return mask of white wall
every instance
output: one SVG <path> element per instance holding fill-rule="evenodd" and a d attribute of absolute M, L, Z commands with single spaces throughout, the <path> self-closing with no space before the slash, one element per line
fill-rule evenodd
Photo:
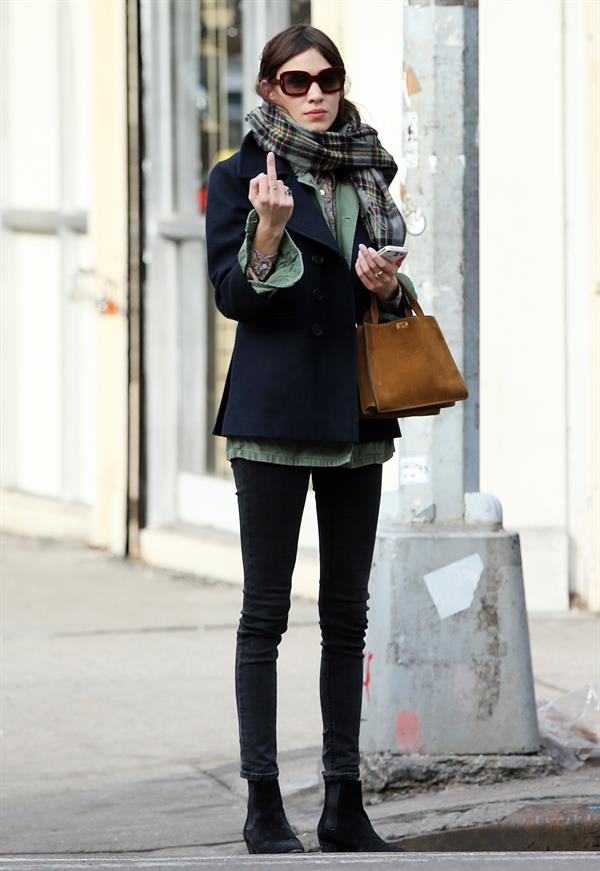
<path fill-rule="evenodd" d="M 91 100 L 93 108 L 91 161 L 93 182 L 90 236 L 96 292 L 103 290 L 116 305 L 115 314 L 96 314 L 94 322 L 94 333 L 97 350 L 97 374 L 93 385 L 95 406 L 97 448 L 94 459 L 96 496 L 93 507 L 91 538 L 93 543 L 120 554 L 125 552 L 127 533 L 128 413 L 128 331 L 127 308 L 128 244 L 127 80 L 126 7 L 124 0 L 93 0 L 90 4 L 91 53 L 92 63 Z"/>
<path fill-rule="evenodd" d="M 6 314 L 12 327 L 13 356 L 10 375 L 16 382 L 14 407 L 6 410 L 16 431 L 12 441 L 11 483 L 18 488 L 45 495 L 58 496 L 61 490 L 62 476 L 61 436 L 62 432 L 60 410 L 62 406 L 60 304 L 60 253 L 58 237 L 20 233 L 4 237 L 4 244 L 11 247 L 10 274 L 3 283 L 3 291 L 7 296 Z M 60 203 L 58 122 L 59 88 L 57 1 L 45 3 L 10 3 L 8 16 L 7 141 L 8 184 L 3 205 L 28 209 L 56 210 Z M 31 75 L 33 62 L 39 74 Z"/>
<path fill-rule="evenodd" d="M 59 0 L 48 0 L 44 3 L 34 0 L 10 1 L 8 19 L 9 34 L 8 101 L 9 122 L 8 159 L 10 168 L 8 201 L 12 205 L 35 209 L 56 209 L 60 201 L 59 77 L 59 31 L 58 26 Z"/>
<path fill-rule="evenodd" d="M 3 254 L 1 268 L 2 371 L 1 376 L 2 430 L 0 461 L 2 487 L 30 494 L 91 505 L 94 498 L 95 420 L 94 410 L 95 348 L 91 326 L 95 311 L 90 300 L 74 298 L 77 268 L 90 266 L 88 235 L 66 228 L 62 219 L 76 212 L 88 213 L 91 187 L 90 3 L 79 0 L 11 0 L 2 4 L 2 177 L 0 208 L 10 221 L 1 229 Z M 13 230 L 10 222 L 27 213 L 34 219 L 27 229 Z M 40 232 L 45 217 L 58 228 Z"/>
<path fill-rule="evenodd" d="M 587 77 L 589 84 L 587 101 L 588 111 L 588 146 L 587 163 L 589 180 L 587 220 L 589 228 L 588 262 L 589 266 L 588 287 L 591 302 L 590 306 L 589 329 L 592 358 L 592 377 L 591 382 L 592 404 L 591 449 L 592 455 L 590 474 L 592 491 L 587 510 L 590 514 L 591 540 L 591 553 L 587 583 L 584 595 L 591 608 L 600 614 L 600 536 L 597 532 L 600 528 L 600 162 L 597 157 L 600 152 L 600 53 L 600 4 L 587 4 L 586 11 Z"/>
<path fill-rule="evenodd" d="M 484 0 L 480 5 L 481 287 L 481 489 L 495 493 L 502 500 L 506 526 L 521 532 L 528 607 L 535 609 L 560 609 L 568 606 L 569 570 L 576 568 L 572 553 L 589 547 L 589 495 L 591 403 L 586 271 L 586 119 L 585 32 L 579 12 L 585 5 L 557 0 Z"/>
<path fill-rule="evenodd" d="M 594 582 L 593 549 L 600 558 L 600 525 L 594 542 L 593 527 L 592 490 L 600 488 L 600 482 L 592 470 L 593 434 L 593 407 L 600 411 L 600 391 L 594 390 L 592 357 L 594 309 L 598 326 L 598 296 L 592 275 L 591 248 L 600 246 L 600 225 L 592 212 L 593 201 L 598 199 L 598 190 L 593 189 L 593 166 L 598 163 L 598 129 L 593 143 L 593 119 L 600 97 L 598 77 L 600 18 L 599 6 L 586 0 L 572 0 L 564 4 L 564 124 L 565 166 L 565 316 L 567 363 L 567 465 L 568 471 L 567 516 L 570 539 L 569 568 L 572 589 L 590 606 L 600 610 L 600 573 L 597 568 Z M 595 25 L 587 14 L 595 7 Z M 596 45 L 590 40 L 595 26 Z M 590 74 L 595 64 L 596 82 Z M 600 376 L 596 362 L 596 379 Z"/>
<path fill-rule="evenodd" d="M 496 493 L 503 503 L 506 523 L 515 527 L 532 525 L 565 529 L 565 434 L 564 220 L 562 116 L 561 3 L 557 0 L 541 3 L 518 0 L 487 1 L 480 5 L 481 288 L 482 454 L 482 488 Z M 531 58 L 531 33 L 536 32 L 535 56 Z"/>

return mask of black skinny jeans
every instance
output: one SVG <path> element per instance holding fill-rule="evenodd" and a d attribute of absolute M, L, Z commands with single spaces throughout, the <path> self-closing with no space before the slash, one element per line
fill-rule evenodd
<path fill-rule="evenodd" d="M 236 458 L 231 460 L 238 500 L 244 576 L 243 607 L 237 635 L 236 664 L 236 696 L 239 726 L 242 777 L 253 781 L 278 777 L 276 730 L 277 681 L 276 668 L 279 641 L 287 628 L 292 575 L 296 559 L 300 526 L 311 473 L 316 501 L 319 532 L 320 566 L 319 615 L 322 638 L 320 696 L 323 724 L 323 777 L 327 780 L 354 780 L 359 778 L 359 736 L 362 695 L 364 638 L 367 626 L 368 586 L 380 503 L 382 464 L 373 464 L 355 469 L 295 467 Z"/>

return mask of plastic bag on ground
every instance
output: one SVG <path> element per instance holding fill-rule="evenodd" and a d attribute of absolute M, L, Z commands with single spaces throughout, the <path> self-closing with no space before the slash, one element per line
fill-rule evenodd
<path fill-rule="evenodd" d="M 552 702 L 541 700 L 537 703 L 538 724 L 542 751 L 552 758 L 563 767 L 572 770 L 579 768 L 588 759 L 591 754 L 600 749 L 600 697 L 592 685 L 587 685 L 562 696 Z"/>

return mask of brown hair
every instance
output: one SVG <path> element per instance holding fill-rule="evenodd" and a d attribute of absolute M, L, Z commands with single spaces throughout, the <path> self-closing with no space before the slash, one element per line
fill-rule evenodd
<path fill-rule="evenodd" d="M 293 57 L 311 48 L 316 48 L 332 66 L 344 66 L 344 62 L 338 49 L 331 39 L 322 31 L 310 25 L 304 24 L 297 24 L 289 27 L 277 34 L 265 44 L 261 57 L 261 61 L 255 89 L 259 96 L 267 100 L 264 80 L 269 81 L 275 77 L 279 68 Z M 354 104 L 342 95 L 340 102 L 338 114 L 331 129 L 335 130 L 349 122 L 360 123 L 360 113 Z"/>

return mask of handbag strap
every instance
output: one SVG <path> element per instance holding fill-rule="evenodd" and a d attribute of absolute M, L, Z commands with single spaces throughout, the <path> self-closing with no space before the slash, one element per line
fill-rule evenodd
<path fill-rule="evenodd" d="M 402 293 L 402 302 L 405 308 L 412 311 L 413 315 L 423 317 L 424 313 L 416 299 L 409 290 L 405 283 L 401 281 Z M 370 307 L 365 311 L 363 323 L 379 324 L 379 309 L 376 295 L 372 292 L 371 296 Z"/>

